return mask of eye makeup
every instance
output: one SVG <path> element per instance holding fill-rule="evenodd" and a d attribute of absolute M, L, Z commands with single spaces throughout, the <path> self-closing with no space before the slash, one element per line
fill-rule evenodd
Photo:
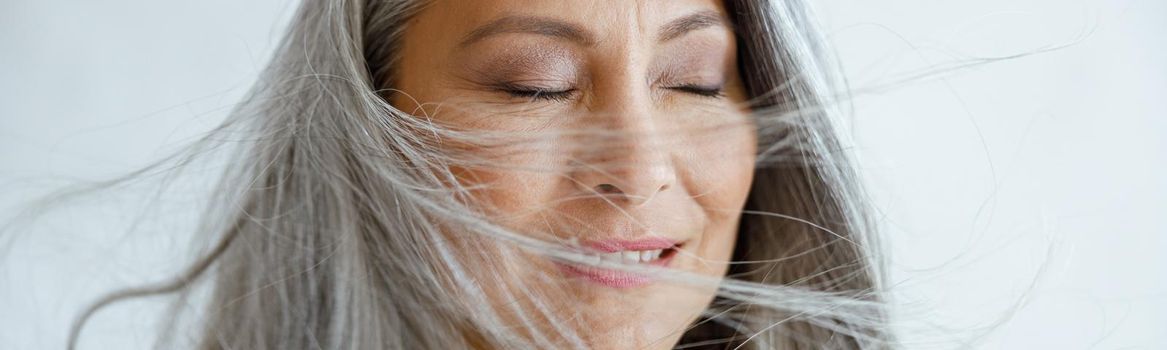
<path fill-rule="evenodd" d="M 656 73 L 653 85 L 654 87 L 670 91 L 688 94 L 700 97 L 717 98 L 725 97 L 726 78 L 727 76 L 720 66 L 703 64 L 690 63 L 686 64 L 671 64 Z"/>
<path fill-rule="evenodd" d="M 517 102 L 565 102 L 573 100 L 586 91 L 589 76 L 604 77 L 602 72 L 597 75 L 588 74 L 589 64 L 585 64 L 579 53 L 570 48 L 556 45 L 537 45 L 541 40 L 489 40 L 476 45 L 479 49 L 466 53 L 465 65 L 456 68 L 467 72 L 464 77 L 482 91 Z M 663 48 L 655 53 L 649 70 L 644 73 L 651 89 L 661 93 L 698 98 L 720 99 L 726 97 L 725 88 L 733 54 L 724 43 L 705 38 L 683 41 L 682 44 Z M 607 64 L 629 64 L 619 62 Z"/>
<path fill-rule="evenodd" d="M 692 84 L 683 84 L 681 85 L 668 87 L 668 89 L 691 94 L 703 97 L 718 98 L 726 97 L 725 90 L 725 83 L 719 83 L 717 84 L 708 85 Z"/>
<path fill-rule="evenodd" d="M 665 48 L 657 53 L 658 61 L 649 71 L 653 79 L 653 86 L 675 92 L 683 93 L 700 97 L 717 98 L 725 98 L 725 90 L 728 77 L 735 72 L 732 62 L 735 56 L 730 46 L 726 46 L 723 42 L 699 36 L 675 46 Z"/>
<path fill-rule="evenodd" d="M 536 99 L 563 99 L 574 93 L 578 82 L 579 62 L 568 50 L 526 44 L 506 47 L 492 51 L 488 50 L 484 57 L 476 57 L 464 68 L 469 70 L 468 80 L 486 89 L 513 97 Z"/>
<path fill-rule="evenodd" d="M 570 99 L 573 94 L 577 92 L 575 88 L 547 88 L 541 87 L 537 84 L 527 84 L 511 82 L 505 82 L 493 86 L 496 90 L 506 93 L 514 97 L 535 100 L 565 101 Z"/>

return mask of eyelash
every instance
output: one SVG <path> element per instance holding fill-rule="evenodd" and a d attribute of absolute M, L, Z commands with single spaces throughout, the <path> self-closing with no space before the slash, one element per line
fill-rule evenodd
<path fill-rule="evenodd" d="M 678 86 L 670 87 L 670 89 L 704 97 L 717 98 L 721 98 L 725 97 L 724 87 L 723 85 L 709 86 L 704 86 L 692 84 L 686 84 Z"/>
<path fill-rule="evenodd" d="M 567 101 L 575 91 L 575 89 L 571 89 L 558 91 L 551 91 L 539 88 L 514 86 L 511 86 L 500 89 L 504 92 L 516 98 L 523 98 L 533 100 L 544 100 L 561 102 L 563 101 Z"/>
<path fill-rule="evenodd" d="M 558 101 L 556 102 L 567 101 L 577 91 L 574 89 L 555 91 L 550 91 L 545 89 L 512 85 L 500 86 L 500 90 L 514 97 L 535 100 Z M 725 97 L 724 87 L 719 85 L 717 86 L 704 86 L 693 84 L 687 84 L 667 88 L 667 89 L 709 98 L 720 98 Z"/>

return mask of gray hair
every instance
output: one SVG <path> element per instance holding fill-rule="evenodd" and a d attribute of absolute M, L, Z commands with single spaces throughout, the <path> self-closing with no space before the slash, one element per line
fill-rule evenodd
<path fill-rule="evenodd" d="M 213 134 L 233 137 L 242 151 L 224 178 L 205 228 L 211 248 L 175 280 L 155 286 L 121 291 L 98 301 L 76 321 L 70 340 L 74 344 L 84 323 L 97 309 L 126 298 L 172 293 L 189 296 L 199 281 L 209 279 L 213 293 L 201 321 L 200 349 L 587 348 L 570 324 L 558 319 L 533 293 L 543 293 L 512 280 L 500 290 L 506 297 L 529 301 L 506 311 L 472 281 L 490 278 L 508 282 L 508 268 L 496 258 L 518 251 L 572 261 L 583 259 L 578 252 L 500 227 L 462 200 L 469 189 L 458 186 L 448 167 L 473 160 L 435 146 L 438 137 L 491 143 L 491 137 L 450 129 L 391 107 L 385 96 L 392 93 L 398 42 L 408 18 L 424 5 L 412 0 L 304 0 L 274 58 L 248 97 Z M 717 288 L 716 298 L 683 336 L 679 348 L 804 349 L 869 349 L 893 345 L 883 300 L 880 250 L 856 174 L 836 134 L 837 103 L 833 97 L 842 87 L 802 0 L 726 0 L 738 37 L 739 61 L 759 142 L 754 180 L 741 221 L 730 273 L 724 280 L 673 272 L 668 280 Z M 520 315 L 519 325 L 503 322 L 503 313 Z M 443 231 L 481 239 L 447 240 Z M 459 256 L 453 252 L 469 248 L 489 253 Z M 550 323 L 553 335 L 531 325 L 539 322 Z M 471 266 L 496 266 L 487 272 Z"/>

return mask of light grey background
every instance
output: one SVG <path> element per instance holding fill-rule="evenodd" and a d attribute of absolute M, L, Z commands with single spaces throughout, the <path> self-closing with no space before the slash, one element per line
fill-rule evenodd
<path fill-rule="evenodd" d="M 822 0 L 819 11 L 855 93 L 849 130 L 871 193 L 879 208 L 890 255 L 897 323 L 907 348 L 1080 349 L 1167 349 L 1167 176 L 1167 122 L 1163 103 L 1167 89 L 1167 1 L 1004 0 L 956 1 L 912 0 Z M 119 175 L 173 152 L 220 121 L 261 70 L 294 6 L 288 0 L 167 2 L 139 0 L 75 1 L 7 0 L 0 7 L 0 215 L 15 216 L 24 200 L 77 180 L 97 180 Z M 60 348 L 70 322 L 81 306 L 106 290 L 158 280 L 173 274 L 189 256 L 184 248 L 214 166 L 195 172 L 158 198 L 147 185 L 132 186 L 61 205 L 40 221 L 5 237 L 9 249 L 0 251 L 0 349 Z M 84 334 L 82 348 L 147 348 L 165 298 L 124 303 L 100 313 Z"/>

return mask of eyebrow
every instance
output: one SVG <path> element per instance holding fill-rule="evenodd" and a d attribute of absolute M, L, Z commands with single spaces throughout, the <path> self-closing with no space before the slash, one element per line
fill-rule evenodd
<path fill-rule="evenodd" d="M 690 32 L 710 27 L 718 26 L 728 28 L 727 22 L 721 14 L 712 10 L 707 10 L 688 15 L 672 21 L 665 25 L 658 36 L 658 42 L 664 42 L 675 39 Z"/>
<path fill-rule="evenodd" d="M 511 15 L 499 18 L 477 28 L 465 36 L 458 46 L 464 47 L 494 35 L 506 33 L 526 33 L 561 38 L 587 46 L 593 46 L 596 42 L 595 36 L 587 30 L 576 24 L 560 20 L 544 17 Z M 663 26 L 658 38 L 660 42 L 670 41 L 693 31 L 715 26 L 728 27 L 727 22 L 721 14 L 712 10 L 707 10 L 688 15 L 671 21 Z"/>

